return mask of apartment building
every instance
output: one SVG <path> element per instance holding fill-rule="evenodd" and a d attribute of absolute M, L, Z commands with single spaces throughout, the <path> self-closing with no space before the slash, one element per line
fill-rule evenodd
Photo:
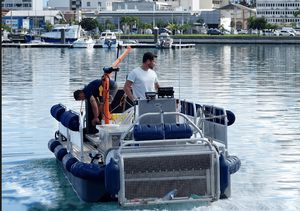
<path fill-rule="evenodd" d="M 257 17 L 265 17 L 266 21 L 270 23 L 280 25 L 292 25 L 293 23 L 299 26 L 300 24 L 300 14 L 296 17 L 294 14 L 295 12 L 300 11 L 300 1 L 298 0 L 256 0 Z"/>
<path fill-rule="evenodd" d="M 43 0 L 2 0 L 2 1 L 1 5 L 3 9 L 14 10 L 30 10 L 39 11 L 43 10 Z"/>
<path fill-rule="evenodd" d="M 166 3 L 170 5 L 173 9 L 174 10 L 194 11 L 198 11 L 202 9 L 212 9 L 212 1 L 214 0 L 152 0 L 156 2 Z"/>

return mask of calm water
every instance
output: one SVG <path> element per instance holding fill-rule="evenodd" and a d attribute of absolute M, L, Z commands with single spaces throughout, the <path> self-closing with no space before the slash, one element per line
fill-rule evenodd
<path fill-rule="evenodd" d="M 300 210 L 300 46 L 284 45 L 199 45 L 191 49 L 157 51 L 157 71 L 162 85 L 175 87 L 176 97 L 195 101 L 199 103 L 214 104 L 233 111 L 237 118 L 235 124 L 228 128 L 230 154 L 238 155 L 242 162 L 241 170 L 232 176 L 232 197 L 227 200 L 220 200 L 208 206 L 197 204 L 186 204 L 175 206 L 159 206 L 154 209 L 175 210 Z M 101 76 L 103 66 L 110 66 L 116 58 L 116 51 L 108 51 L 104 49 L 29 49 L 3 48 L 2 53 L 2 200 L 2 209 L 7 211 L 14 210 L 122 210 L 116 203 L 90 204 L 80 202 L 57 165 L 54 156 L 47 148 L 48 140 L 53 137 L 57 126 L 49 111 L 52 105 L 60 102 L 78 111 L 81 103 L 73 101 L 72 92 L 92 80 Z M 142 54 L 149 49 L 134 49 L 123 62 L 118 77 L 118 82 L 121 87 L 128 71 L 141 63 Z"/>

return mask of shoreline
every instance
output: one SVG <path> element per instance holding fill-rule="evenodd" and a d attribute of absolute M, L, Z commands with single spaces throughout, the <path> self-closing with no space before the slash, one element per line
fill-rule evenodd
<path fill-rule="evenodd" d="M 235 37 L 205 36 L 198 37 L 192 36 L 173 36 L 174 44 L 178 45 L 183 44 L 181 45 L 211 44 L 296 44 L 296 45 L 300 44 L 300 37 L 245 37 L 233 36 Z M 1 43 L 1 47 L 20 48 L 72 48 L 72 44 L 64 43 L 66 44 L 54 43 Z M 126 44 L 120 46 L 125 47 L 129 45 L 135 48 L 155 48 L 154 38 L 150 36 L 149 37 L 129 36 L 122 36 L 120 40 L 133 39 L 139 42 L 136 44 Z M 94 48 L 102 48 L 102 45 L 95 45 Z"/>

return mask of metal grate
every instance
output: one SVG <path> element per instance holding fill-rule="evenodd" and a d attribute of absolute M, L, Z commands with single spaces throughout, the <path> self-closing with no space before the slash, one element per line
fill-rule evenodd
<path fill-rule="evenodd" d="M 206 179 L 186 179 L 182 178 L 182 179 L 173 180 L 147 181 L 128 181 L 125 183 L 126 197 L 129 200 L 137 198 L 154 198 L 156 197 L 161 198 L 171 191 L 177 189 L 176 197 L 183 197 L 190 196 L 194 194 L 202 196 L 207 194 L 206 192 L 207 188 Z"/>
<path fill-rule="evenodd" d="M 163 197 L 172 190 L 177 189 L 176 197 L 189 197 L 193 194 L 202 196 L 204 195 L 211 194 L 210 187 L 210 178 L 209 174 L 211 167 L 212 154 L 199 154 L 197 155 L 175 155 L 151 157 L 146 157 L 124 158 L 125 199 L 129 200 L 137 198 L 159 198 Z"/>

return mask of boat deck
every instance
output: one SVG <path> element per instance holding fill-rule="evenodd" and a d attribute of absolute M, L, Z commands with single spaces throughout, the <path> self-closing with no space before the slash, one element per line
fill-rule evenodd
<path fill-rule="evenodd" d="M 88 140 L 85 141 L 83 145 L 83 162 L 90 163 L 92 159 L 89 154 L 97 149 L 97 147 L 93 142 L 88 139 Z M 72 149 L 73 150 L 72 155 L 75 157 L 79 160 L 81 160 L 81 156 L 80 151 L 81 151 L 79 147 L 73 144 Z M 97 135 L 90 135 L 88 136 L 92 139 L 99 139 L 99 135 L 95 134 Z M 67 147 L 67 142 L 65 141 L 61 141 L 61 143 L 66 149 Z M 102 156 L 100 156 L 100 160 L 98 161 L 102 161 Z"/>

